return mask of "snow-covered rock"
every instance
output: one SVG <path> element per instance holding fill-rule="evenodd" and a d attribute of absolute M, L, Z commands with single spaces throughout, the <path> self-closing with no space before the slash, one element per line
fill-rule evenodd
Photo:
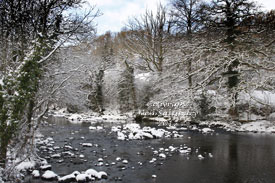
<path fill-rule="evenodd" d="M 98 161 L 99 162 L 103 162 L 103 158 L 99 158 Z"/>
<path fill-rule="evenodd" d="M 163 129 L 157 129 L 149 127 L 148 126 L 141 129 L 140 125 L 135 123 L 131 123 L 123 126 L 123 130 L 117 127 L 113 127 L 112 130 L 113 132 L 117 132 L 117 138 L 120 140 L 128 140 L 126 139 L 133 140 L 150 139 L 157 138 L 161 138 L 165 136 L 166 137 L 170 135 L 170 132 Z"/>
<path fill-rule="evenodd" d="M 76 179 L 77 182 L 86 182 L 90 180 L 90 176 L 86 174 L 78 174 L 75 179 Z"/>
<path fill-rule="evenodd" d="M 164 135 L 166 131 L 163 129 L 157 129 L 157 130 L 154 128 L 153 127 L 150 131 L 152 135 L 156 137 L 157 138 L 162 138 Z"/>
<path fill-rule="evenodd" d="M 125 140 L 126 139 L 126 135 L 123 133 L 119 131 L 117 133 L 117 139 L 120 140 Z"/>
<path fill-rule="evenodd" d="M 71 157 L 75 156 L 75 154 L 69 151 L 62 152 L 63 155 L 71 156 Z"/>
<path fill-rule="evenodd" d="M 128 130 L 132 132 L 138 132 L 140 129 L 140 125 L 135 123 L 130 123 L 132 124 L 128 124 L 124 125 L 123 129 Z"/>
<path fill-rule="evenodd" d="M 206 157 L 203 157 L 200 153 L 198 156 L 199 160 L 202 160 Z"/>
<path fill-rule="evenodd" d="M 159 157 L 165 159 L 166 157 L 167 156 L 163 153 L 161 153 L 160 152 Z"/>
<path fill-rule="evenodd" d="M 210 133 L 214 131 L 215 130 L 213 130 L 209 128 L 204 128 L 200 130 L 203 132 L 201 133 L 206 133 L 204 134 L 209 133 Z"/>
<path fill-rule="evenodd" d="M 89 126 L 89 130 L 96 130 L 98 128 L 94 126 Z"/>
<path fill-rule="evenodd" d="M 180 148 L 179 153 L 184 154 L 189 154 L 191 152 L 187 149 L 181 149 Z"/>
<path fill-rule="evenodd" d="M 60 155 L 62 154 L 59 153 L 51 155 L 51 158 L 60 158 L 62 156 Z"/>
<path fill-rule="evenodd" d="M 124 164 L 128 164 L 128 160 L 123 160 L 122 163 Z"/>
<path fill-rule="evenodd" d="M 85 171 L 85 174 L 91 177 L 94 177 L 98 179 L 107 179 L 108 176 L 106 172 L 102 171 L 99 171 L 99 172 L 93 169 L 89 169 Z"/>
<path fill-rule="evenodd" d="M 66 149 L 72 150 L 74 148 L 72 146 L 66 145 L 63 147 Z"/>
<path fill-rule="evenodd" d="M 152 134 L 145 132 L 140 132 L 140 134 L 143 138 L 148 139 L 153 139 L 154 138 Z"/>
<path fill-rule="evenodd" d="M 92 147 L 93 146 L 92 143 L 83 143 L 82 146 L 85 147 Z"/>
<path fill-rule="evenodd" d="M 32 176 L 35 178 L 39 178 L 40 177 L 40 173 L 39 170 L 33 170 L 32 172 Z"/>
<path fill-rule="evenodd" d="M 151 158 L 153 159 L 149 161 L 149 163 L 153 163 L 158 159 L 155 158 Z"/>
<path fill-rule="evenodd" d="M 53 171 L 48 170 L 42 175 L 42 179 L 49 180 L 53 180 L 57 179 L 58 175 L 53 172 Z"/>
<path fill-rule="evenodd" d="M 106 172 L 102 171 L 100 171 L 99 173 L 98 171 L 97 178 L 100 179 L 107 179 L 108 178 L 108 174 Z"/>
<path fill-rule="evenodd" d="M 78 174 L 73 173 L 65 176 L 61 177 L 58 178 L 58 182 L 65 183 L 72 182 L 76 181 L 76 176 L 80 174 L 78 171 Z"/>
<path fill-rule="evenodd" d="M 183 136 L 183 135 L 176 133 L 177 134 L 173 134 L 173 138 L 182 138 Z"/>
<path fill-rule="evenodd" d="M 82 153 L 81 155 L 80 153 L 79 158 L 84 158 L 85 157 Z"/>
<path fill-rule="evenodd" d="M 105 129 L 101 126 L 97 126 L 96 129 L 98 130 L 102 130 Z"/>
<path fill-rule="evenodd" d="M 92 169 L 89 169 L 85 171 L 85 175 L 86 174 L 93 177 L 97 177 L 98 176 L 98 172 L 96 170 Z"/>
<path fill-rule="evenodd" d="M 48 165 L 44 165 L 40 166 L 40 168 L 42 171 L 51 170 L 52 166 L 47 164 Z"/>

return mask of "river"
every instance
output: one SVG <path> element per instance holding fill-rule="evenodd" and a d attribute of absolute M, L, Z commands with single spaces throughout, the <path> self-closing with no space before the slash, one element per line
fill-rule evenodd
<path fill-rule="evenodd" d="M 69 174 L 76 170 L 83 171 L 93 168 L 99 171 L 104 171 L 108 173 L 108 179 L 97 182 L 108 182 L 147 183 L 155 182 L 160 183 L 270 183 L 275 182 L 275 135 L 269 134 L 256 134 L 234 133 L 225 132 L 217 129 L 212 133 L 205 134 L 195 131 L 179 131 L 184 136 L 181 138 L 171 138 L 144 140 L 137 140 L 123 141 L 117 140 L 116 133 L 111 132 L 111 126 L 116 124 L 109 123 L 103 124 L 104 130 L 89 130 L 90 124 L 73 124 L 68 122 L 62 118 L 52 118 L 50 123 L 41 127 L 41 133 L 46 137 L 52 137 L 55 142 L 54 146 L 62 147 L 51 154 L 68 151 L 63 146 L 68 145 L 75 149 L 71 150 L 77 157 L 75 158 L 49 158 L 48 163 L 52 165 L 52 170 L 56 173 L 61 176 Z M 176 151 L 168 151 L 170 145 L 177 148 L 186 146 L 192 149 L 191 154 L 182 154 Z M 161 148 L 168 149 L 168 150 L 163 152 L 168 156 L 163 159 L 154 154 L 154 150 L 158 150 Z M 38 183 L 44 182 L 43 180 L 27 177 L 25 182 Z M 39 152 L 42 157 L 48 157 L 50 154 L 47 150 Z M 92 143 L 93 147 L 83 147 L 81 143 Z M 100 157 L 104 161 L 100 164 L 98 161 Z M 77 158 L 80 154 L 85 156 L 81 158 Z M 122 162 L 122 160 L 128 160 L 127 164 Z M 118 156 L 122 159 L 121 161 L 117 161 Z M 197 158 L 201 154 L 204 158 Z M 157 160 L 153 162 L 150 162 L 153 158 Z M 152 179 L 152 175 L 157 176 Z"/>

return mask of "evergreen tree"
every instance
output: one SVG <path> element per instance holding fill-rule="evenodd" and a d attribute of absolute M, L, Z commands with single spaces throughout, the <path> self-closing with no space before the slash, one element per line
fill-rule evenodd
<path fill-rule="evenodd" d="M 136 96 L 134 75 L 134 71 L 133 67 L 129 66 L 126 60 L 125 63 L 125 70 L 121 73 L 121 77 L 118 84 L 119 97 L 117 98 L 119 99 L 120 111 L 123 113 L 131 111 L 133 111 L 135 112 L 137 108 Z"/>

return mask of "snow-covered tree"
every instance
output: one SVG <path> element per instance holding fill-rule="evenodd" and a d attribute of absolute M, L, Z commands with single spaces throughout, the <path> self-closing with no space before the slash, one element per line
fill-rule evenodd
<path fill-rule="evenodd" d="M 123 113 L 128 112 L 135 112 L 137 108 L 136 89 L 135 85 L 135 81 L 134 68 L 127 63 L 127 58 L 124 60 L 125 64 L 125 68 L 121 74 L 120 79 L 118 83 L 118 99 L 120 107 L 120 111 Z"/>
<path fill-rule="evenodd" d="M 184 40 L 187 42 L 192 42 L 192 34 L 200 30 L 202 26 L 202 20 L 203 2 L 200 0 L 172 0 L 172 6 L 171 13 L 173 17 L 173 21 L 177 28 L 177 29 L 185 38 Z M 186 64 L 188 72 L 191 73 L 192 71 L 192 59 L 189 58 L 184 61 Z M 189 87 L 192 87 L 192 76 L 190 75 L 188 79 L 189 85 Z M 183 53 L 188 51 L 186 50 L 182 50 Z M 184 55 L 183 59 L 186 58 Z"/>
<path fill-rule="evenodd" d="M 201 0 L 171 0 L 172 7 L 171 10 L 171 14 L 173 18 L 173 22 L 175 25 L 178 31 L 176 32 L 180 32 L 186 34 L 190 34 L 197 31 L 201 28 L 203 22 L 202 21 L 202 14 L 204 2 Z"/>
<path fill-rule="evenodd" d="M 129 22 L 127 26 L 128 30 L 125 34 L 125 45 L 127 50 L 134 55 L 142 59 L 145 63 L 145 67 L 150 71 L 157 72 L 161 73 L 163 70 L 163 66 L 166 54 L 169 48 L 168 42 L 169 44 L 170 40 L 169 40 L 172 22 L 170 20 L 166 8 L 161 5 L 159 5 L 155 14 L 151 11 L 147 10 L 140 18 L 132 18 Z"/>
<path fill-rule="evenodd" d="M 47 87 L 42 85 L 47 78 L 47 69 L 51 60 L 50 58 L 63 43 L 74 38 L 79 38 L 86 35 L 90 35 L 94 31 L 94 27 L 90 23 L 99 13 L 90 11 L 86 14 L 82 16 L 73 16 L 69 13 L 64 13 L 81 6 L 82 1 L 77 0 L 59 1 L 51 0 L 47 1 L 39 0 L 22 1 L 16 0 L 4 0 L 0 2 L 1 25 L 0 30 L 1 47 L 1 67 L 0 98 L 1 103 L 0 110 L 0 166 L 7 170 L 5 175 L 9 178 L 14 169 L 13 161 L 7 158 L 8 150 L 13 160 L 28 158 L 32 152 L 34 143 L 33 141 L 34 133 L 42 117 L 47 110 L 49 97 L 47 94 L 55 93 L 56 87 L 51 88 L 48 92 L 42 91 Z"/>

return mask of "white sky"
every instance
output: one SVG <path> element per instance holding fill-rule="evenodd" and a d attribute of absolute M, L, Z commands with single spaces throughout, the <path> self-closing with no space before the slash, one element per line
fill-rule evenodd
<path fill-rule="evenodd" d="M 96 19 L 97 25 L 97 30 L 98 34 L 104 34 L 106 31 L 119 32 L 123 26 L 127 23 L 128 19 L 133 16 L 139 16 L 139 15 L 144 13 L 146 9 L 153 10 L 157 9 L 156 8 L 158 3 L 166 4 L 171 1 L 169 0 L 88 0 L 91 5 L 96 5 L 96 6 L 103 14 L 103 15 Z M 256 0 L 258 3 L 262 5 L 264 10 L 265 9 L 269 10 L 271 9 L 275 9 L 275 0 Z"/>

